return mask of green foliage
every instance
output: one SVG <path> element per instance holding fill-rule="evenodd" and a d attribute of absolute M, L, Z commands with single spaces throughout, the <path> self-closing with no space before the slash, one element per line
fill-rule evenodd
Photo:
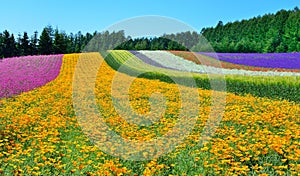
<path fill-rule="evenodd" d="M 52 39 L 50 35 L 50 31 L 45 28 L 44 28 L 40 37 L 39 44 L 39 54 L 50 54 L 52 53 L 53 43 Z"/>
<path fill-rule="evenodd" d="M 148 38 L 140 38 L 132 39 L 130 36 L 126 37 L 124 31 L 111 32 L 107 31 L 100 33 L 96 31 L 92 34 L 88 33 L 84 35 L 80 31 L 75 34 L 72 33 L 68 35 L 63 32 L 59 32 L 58 29 L 54 30 L 51 26 L 46 26 L 43 30 L 39 39 L 36 31 L 30 39 L 26 32 L 19 36 L 16 43 L 13 35 L 6 30 L 0 34 L 0 58 L 24 55 L 64 53 L 94 52 L 98 51 L 102 53 L 113 49 L 136 50 L 188 50 L 208 52 L 216 51 L 217 52 L 241 52 L 245 53 L 262 52 L 300 52 L 300 12 L 297 7 L 292 10 L 281 10 L 274 14 L 268 14 L 256 17 L 246 20 L 231 22 L 224 24 L 220 20 L 215 27 L 203 28 L 200 33 L 188 31 L 174 34 L 165 34 L 160 37 Z"/>
<path fill-rule="evenodd" d="M 300 102 L 300 98 L 299 94 L 300 90 L 300 77 L 285 77 L 263 76 L 250 76 L 252 77 L 237 75 L 225 75 L 226 87 L 226 91 L 242 95 L 247 94 L 251 94 L 255 96 L 262 97 L 266 97 L 274 99 L 283 99 L 291 101 Z M 164 82 L 173 83 L 168 75 L 172 75 L 172 76 L 182 80 L 180 81 L 183 85 L 187 86 L 184 80 L 191 79 L 190 74 L 185 74 L 185 72 L 164 69 L 151 66 L 144 63 L 134 56 L 129 52 L 125 51 L 119 51 L 115 50 L 106 56 L 105 61 L 114 69 L 130 75 L 139 75 L 144 78 L 151 79 L 157 79 Z M 215 75 L 211 75 L 199 74 L 193 73 L 193 78 L 199 88 L 210 90 L 212 81 L 215 85 L 222 82 L 224 78 L 221 76 Z M 162 73 L 168 73 L 167 75 Z M 220 91 L 225 91 L 223 90 L 217 90 Z M 122 69 L 120 70 L 120 66 Z"/>
<path fill-rule="evenodd" d="M 202 29 L 201 33 L 212 45 L 216 52 L 263 52 L 267 53 L 272 52 L 300 52 L 298 45 L 300 44 L 300 12 L 298 8 L 289 11 L 283 10 L 278 11 L 276 14 L 268 14 L 261 16 L 255 17 L 248 20 L 237 21 L 232 23 L 232 21 L 224 25 L 222 22 L 219 22 L 216 27 L 206 28 Z"/>
<path fill-rule="evenodd" d="M 3 33 L 2 35 L 0 32 L 0 53 L 0 58 L 7 57 L 11 57 L 16 55 L 17 53 L 16 43 L 14 37 L 14 35 L 9 33 L 6 29 Z"/>
<path fill-rule="evenodd" d="M 115 48 L 125 42 L 126 40 L 124 31 L 120 30 L 122 31 L 115 32 L 111 32 L 107 31 L 100 33 L 95 32 L 92 37 L 91 35 L 89 40 L 89 38 L 88 37 L 86 43 L 84 46 L 84 52 L 99 52 L 104 53 L 108 50 L 111 50 Z"/>
<path fill-rule="evenodd" d="M 33 36 L 31 37 L 30 44 L 30 54 L 33 55 L 37 55 L 38 53 L 38 33 L 39 32 L 35 31 Z"/>
<path fill-rule="evenodd" d="M 130 39 L 122 43 L 116 47 L 110 49 L 123 50 L 184 50 L 184 51 L 188 50 L 184 45 L 184 43 L 181 44 L 174 40 L 166 38 L 169 36 L 165 36 L 163 37 L 156 37 L 148 39 L 149 38 L 141 38 L 133 39 L 135 40 Z M 186 32 L 189 33 L 191 32 Z M 175 34 L 178 35 L 180 34 Z"/>
<path fill-rule="evenodd" d="M 55 54 L 62 54 L 66 53 L 67 49 L 67 39 L 68 41 L 66 34 L 62 33 L 58 33 L 60 32 L 57 30 L 55 32 L 53 46 L 53 50 Z"/>
<path fill-rule="evenodd" d="M 23 56 L 30 55 L 31 51 L 30 47 L 30 43 L 29 38 L 27 32 L 24 32 L 23 36 L 20 40 L 20 55 L 25 55 Z"/>

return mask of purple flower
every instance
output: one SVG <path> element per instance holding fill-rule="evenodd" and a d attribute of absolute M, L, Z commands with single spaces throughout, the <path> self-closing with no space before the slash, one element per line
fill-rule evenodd
<path fill-rule="evenodd" d="M 20 94 L 20 93 L 32 90 L 33 89 L 42 86 L 56 78 L 60 72 L 60 68 L 62 64 L 62 59 L 63 55 L 49 55 L 45 56 L 28 56 L 9 58 L 3 59 L 0 63 L 0 98 L 9 97 Z"/>
<path fill-rule="evenodd" d="M 157 62 L 143 54 L 137 51 L 132 50 L 128 51 L 130 52 L 142 61 L 147 64 L 157 67 L 170 69 L 175 70 L 175 69 L 161 64 Z"/>
<path fill-rule="evenodd" d="M 216 53 L 218 54 L 212 53 L 208 53 L 200 52 L 200 54 L 202 54 L 213 57 L 218 56 L 218 59 L 224 61 L 236 64 L 259 67 L 272 68 L 277 68 L 296 69 L 300 69 L 300 53 L 262 53 Z"/>

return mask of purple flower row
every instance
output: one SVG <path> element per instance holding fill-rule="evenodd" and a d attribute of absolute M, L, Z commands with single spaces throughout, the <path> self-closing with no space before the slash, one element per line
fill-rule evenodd
<path fill-rule="evenodd" d="M 134 50 L 130 50 L 129 52 L 130 52 L 142 61 L 147 64 L 157 67 L 169 69 L 175 70 L 175 69 L 161 64 L 157 62 L 143 54 L 139 52 Z"/>
<path fill-rule="evenodd" d="M 0 60 L 0 98 L 9 97 L 20 94 L 20 93 L 25 92 L 44 85 L 49 82 L 55 79 L 59 74 L 62 63 L 62 59 L 63 55 L 50 55 L 46 56 L 29 56 L 9 58 Z"/>
<path fill-rule="evenodd" d="M 220 60 L 236 64 L 259 67 L 272 68 L 277 68 L 296 69 L 300 69 L 300 52 L 294 53 L 242 53 L 206 53 L 200 52 L 200 54 L 202 54 L 213 57 L 215 58 L 217 54 L 219 60 Z"/>

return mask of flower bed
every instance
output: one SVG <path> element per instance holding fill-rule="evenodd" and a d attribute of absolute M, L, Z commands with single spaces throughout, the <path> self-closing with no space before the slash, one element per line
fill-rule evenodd
<path fill-rule="evenodd" d="M 28 56 L 12 58 L 3 59 L 0 63 L 0 98 L 6 97 L 10 97 L 33 89 L 44 85 L 58 76 L 62 62 L 62 55 L 49 55 L 47 56 Z"/>

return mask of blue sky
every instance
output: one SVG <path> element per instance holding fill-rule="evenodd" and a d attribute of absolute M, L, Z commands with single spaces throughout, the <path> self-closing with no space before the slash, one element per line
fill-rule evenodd
<path fill-rule="evenodd" d="M 106 0 L 6 0 L 2 0 L 0 14 L 0 32 L 6 29 L 15 34 L 27 32 L 31 35 L 36 30 L 40 33 L 46 25 L 52 25 L 55 29 L 56 27 L 68 33 L 72 32 L 75 33 L 79 31 L 86 32 L 102 31 L 108 27 L 122 20 L 134 17 L 146 15 L 155 15 L 173 18 L 185 23 L 199 31 L 204 27 L 215 26 L 219 20 L 226 22 L 246 19 L 267 13 L 273 13 L 281 9 L 292 9 L 296 6 L 300 7 L 300 0 L 204 0 L 126 0 L 116 0 L 112 1 Z"/>

